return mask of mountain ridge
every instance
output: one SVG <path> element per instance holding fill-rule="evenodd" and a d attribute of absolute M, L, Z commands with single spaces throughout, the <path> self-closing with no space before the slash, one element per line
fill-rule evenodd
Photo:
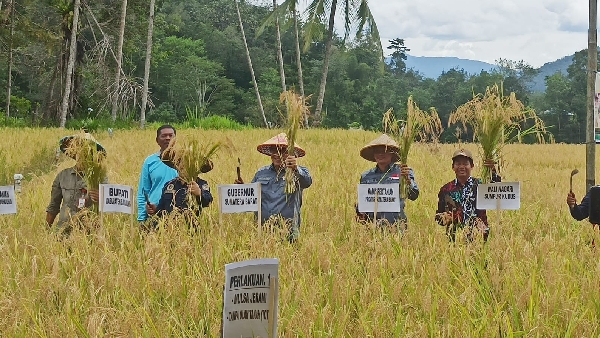
<path fill-rule="evenodd" d="M 443 72 L 447 72 L 451 69 L 463 69 L 468 75 L 476 75 L 481 73 L 481 71 L 494 71 L 498 66 L 483 61 L 473 60 L 454 57 L 440 57 L 414 56 L 407 54 L 406 69 L 412 69 L 427 78 L 437 79 Z M 539 72 L 533 79 L 529 85 L 529 89 L 534 92 L 545 92 L 545 77 L 550 76 L 557 72 L 561 72 L 567 75 L 567 68 L 572 62 L 573 54 L 546 63 L 538 68 Z"/>

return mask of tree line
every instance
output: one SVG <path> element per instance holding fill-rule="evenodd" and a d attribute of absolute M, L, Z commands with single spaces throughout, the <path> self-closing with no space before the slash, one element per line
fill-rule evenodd
<path fill-rule="evenodd" d="M 405 112 L 409 95 L 423 109 L 435 107 L 445 127 L 450 113 L 489 86 L 500 82 L 505 93 L 515 92 L 522 102 L 536 110 L 558 142 L 584 142 L 587 51 L 577 52 L 567 74 L 557 73 L 546 78 L 546 93 L 532 93 L 527 86 L 538 71 L 522 61 L 498 59 L 496 70 L 470 74 L 461 69 L 448 70 L 435 79 L 425 78 L 415 70 L 406 68 L 405 60 L 409 47 L 401 37 L 391 40 L 387 51 L 392 55 L 384 59 L 377 27 L 365 0 L 312 0 L 305 12 L 298 12 L 298 0 L 267 1 L 257 4 L 239 0 L 0 0 L 0 86 L 7 91 L 0 99 L 3 123 L 17 120 L 29 125 L 63 126 L 76 119 L 104 119 L 120 123 L 143 125 L 147 122 L 177 122 L 214 115 L 224 116 L 243 124 L 270 126 L 282 124 L 284 112 L 279 100 L 280 93 L 291 87 L 306 98 L 312 112 L 305 120 L 305 125 L 332 128 L 361 127 L 365 129 L 381 129 L 381 115 L 391 107 L 400 118 Z M 443 132 L 441 141 L 454 142 L 459 138 L 467 139 L 469 133 L 460 135 L 453 125 Z M 336 26 L 345 26 L 343 33 L 334 31 Z"/>

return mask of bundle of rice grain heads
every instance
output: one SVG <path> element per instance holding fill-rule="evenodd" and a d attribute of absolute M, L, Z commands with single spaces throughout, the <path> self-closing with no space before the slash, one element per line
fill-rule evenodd
<path fill-rule="evenodd" d="M 407 114 L 405 120 L 397 119 L 393 114 L 393 109 L 391 108 L 384 114 L 382 124 L 383 122 L 384 132 L 388 134 L 395 139 L 398 144 L 400 149 L 398 154 L 400 163 L 407 164 L 409 152 L 412 145 L 416 140 L 424 142 L 436 142 L 443 130 L 441 122 L 435 109 L 430 107 L 430 112 L 422 111 L 413 100 L 412 96 L 409 96 L 407 104 Z M 400 179 L 401 198 L 407 198 L 410 187 L 404 179 Z"/>
<path fill-rule="evenodd" d="M 168 146 L 163 153 L 162 158 L 170 161 L 175 169 L 178 171 L 179 177 L 189 184 L 193 182 L 200 173 L 209 171 L 212 167 L 211 159 L 215 156 L 217 152 L 224 144 L 220 142 L 210 145 L 204 145 L 195 139 L 178 142 L 177 138 L 172 138 Z M 196 199 L 191 196 L 191 193 L 188 189 L 188 205 L 192 206 L 196 205 Z"/>
<path fill-rule="evenodd" d="M 73 136 L 70 141 L 65 151 L 65 154 L 75 159 L 83 173 L 83 177 L 87 185 L 88 189 L 99 189 L 99 186 L 107 175 L 107 168 L 105 159 L 107 155 L 102 151 L 98 151 L 96 142 L 87 133 L 81 133 Z"/>
<path fill-rule="evenodd" d="M 516 141 L 521 142 L 523 136 L 533 134 L 539 143 L 545 143 L 544 136 L 547 132 L 543 122 L 532 109 L 526 108 L 513 92 L 508 96 L 503 96 L 501 87 L 495 85 L 486 89 L 485 95 L 474 95 L 473 99 L 459 107 L 449 118 L 449 125 L 461 123 L 465 132 L 471 127 L 473 134 L 473 141 L 480 143 L 483 160 L 492 160 L 502 165 L 502 156 L 501 152 L 504 145 Z M 483 183 L 490 183 L 492 174 L 491 169 L 482 165 L 481 176 Z M 552 135 L 548 137 L 552 142 Z M 523 125 L 530 125 L 524 128 Z"/>
<path fill-rule="evenodd" d="M 295 147 L 297 136 L 303 117 L 309 115 L 309 107 L 306 105 L 305 100 L 302 96 L 296 94 L 293 89 L 283 92 L 280 96 L 280 103 L 285 103 L 287 112 L 286 133 L 288 143 L 287 150 L 289 156 L 295 156 Z M 286 168 L 285 177 L 286 182 L 285 191 L 286 194 L 291 194 L 295 192 L 297 188 L 297 178 L 294 172 L 291 168 Z"/>

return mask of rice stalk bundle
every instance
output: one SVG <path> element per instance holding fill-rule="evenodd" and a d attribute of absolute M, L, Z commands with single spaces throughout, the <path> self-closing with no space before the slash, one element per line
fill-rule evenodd
<path fill-rule="evenodd" d="M 413 100 L 412 96 L 409 96 L 407 104 L 407 114 L 405 120 L 399 120 L 393 114 L 393 109 L 391 108 L 384 114 L 383 119 L 384 132 L 390 135 L 399 144 L 398 161 L 403 164 L 408 164 L 408 157 L 413 143 L 417 140 L 425 142 L 430 141 L 436 142 L 439 136 L 443 130 L 441 122 L 435 108 L 430 108 L 429 112 L 421 110 Z M 408 195 L 410 187 L 407 183 L 405 179 L 400 179 L 400 187 L 401 197 L 405 199 Z"/>
<path fill-rule="evenodd" d="M 177 141 L 177 138 L 173 138 L 161 156 L 162 160 L 169 163 L 177 170 L 180 178 L 189 185 L 196 180 L 196 178 L 200 173 L 209 172 L 212 168 L 212 159 L 223 145 L 220 141 L 210 145 L 202 144 L 196 139 L 188 140 L 181 142 Z M 198 207 L 196 199 L 188 188 L 187 197 L 188 207 Z"/>
<path fill-rule="evenodd" d="M 65 151 L 65 154 L 75 159 L 78 165 L 78 169 L 82 171 L 84 180 L 89 190 L 98 190 L 100 185 L 107 175 L 107 168 L 105 160 L 106 156 L 105 152 L 101 151 L 98 151 L 96 142 L 88 134 L 82 133 L 73 136 L 70 141 Z"/>
<path fill-rule="evenodd" d="M 472 100 L 462 105 L 449 116 L 449 125 L 461 123 L 465 133 L 471 127 L 473 134 L 473 141 L 479 143 L 482 156 L 484 160 L 491 160 L 501 164 L 503 146 L 514 141 L 521 142 L 524 136 L 533 134 L 539 143 L 545 143 L 546 128 L 543 122 L 532 109 L 525 107 L 521 101 L 517 99 L 514 91 L 508 96 L 503 95 L 503 90 L 496 85 L 487 88 L 484 95 L 479 94 L 475 95 Z M 483 183 L 490 183 L 492 174 L 492 169 L 482 165 L 481 176 Z"/>
<path fill-rule="evenodd" d="M 287 150 L 288 156 L 295 156 L 295 148 L 298 131 L 300 128 L 304 116 L 308 115 L 309 108 L 305 103 L 305 99 L 301 96 L 296 94 L 293 89 L 283 92 L 280 96 L 280 103 L 285 103 L 287 114 L 286 124 Z M 285 177 L 286 184 L 285 189 L 285 193 L 289 195 L 295 192 L 297 188 L 297 178 L 293 168 L 286 168 Z"/>

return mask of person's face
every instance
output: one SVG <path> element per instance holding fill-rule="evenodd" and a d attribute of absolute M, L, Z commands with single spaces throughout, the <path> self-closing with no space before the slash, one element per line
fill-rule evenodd
<path fill-rule="evenodd" d="M 457 179 L 468 179 L 471 175 L 471 174 L 473 167 L 469 158 L 462 156 L 458 156 L 460 157 L 455 158 L 452 165 L 452 168 L 455 173 Z"/>
<path fill-rule="evenodd" d="M 374 158 L 378 166 L 384 168 L 390 165 L 392 161 L 393 155 L 393 154 L 387 151 L 385 147 L 381 146 L 382 147 L 375 147 L 374 152 Z"/>
<path fill-rule="evenodd" d="M 271 156 L 271 159 L 273 164 L 276 168 L 280 168 L 287 157 L 287 148 L 278 147 L 274 149 Z"/>
<path fill-rule="evenodd" d="M 156 139 L 156 141 L 159 146 L 161 151 L 164 151 L 168 146 L 171 139 L 175 137 L 175 131 L 171 128 L 166 128 L 161 130 L 159 135 Z"/>

